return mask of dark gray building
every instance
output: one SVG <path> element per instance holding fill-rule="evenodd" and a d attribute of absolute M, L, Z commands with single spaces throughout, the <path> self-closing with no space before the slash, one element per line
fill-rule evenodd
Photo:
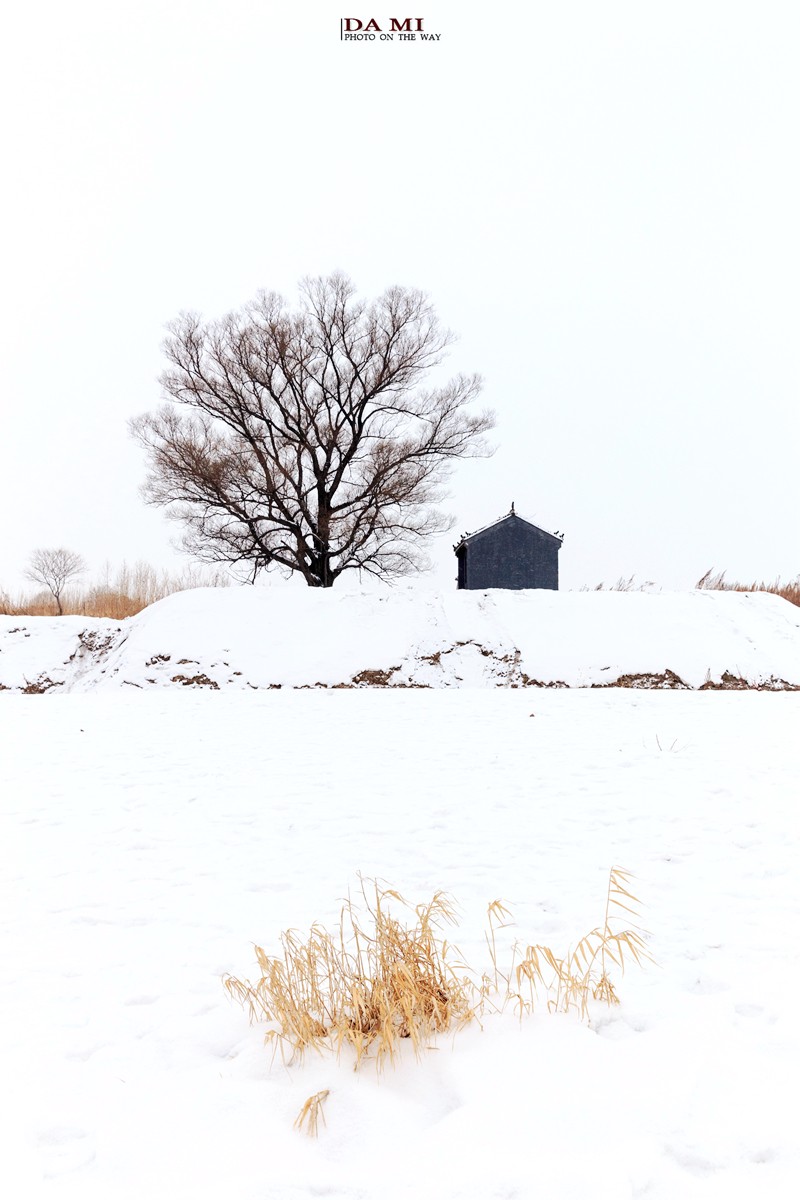
<path fill-rule="evenodd" d="M 465 535 L 454 548 L 458 561 L 457 587 L 461 589 L 478 590 L 493 588 L 517 590 L 528 588 L 558 590 L 558 553 L 562 543 L 562 535 L 549 533 L 518 516 L 512 503 L 511 513 L 499 520 L 471 534 Z"/>

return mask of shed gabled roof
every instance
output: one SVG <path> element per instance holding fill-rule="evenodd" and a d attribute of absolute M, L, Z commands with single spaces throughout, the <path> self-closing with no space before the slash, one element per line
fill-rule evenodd
<path fill-rule="evenodd" d="M 563 534 L 554 534 L 517 515 L 512 504 L 511 512 L 491 523 L 471 533 L 464 534 L 454 548 L 456 554 L 465 546 L 495 529 L 499 526 L 509 522 L 518 522 L 535 530 L 560 546 L 563 540 Z"/>

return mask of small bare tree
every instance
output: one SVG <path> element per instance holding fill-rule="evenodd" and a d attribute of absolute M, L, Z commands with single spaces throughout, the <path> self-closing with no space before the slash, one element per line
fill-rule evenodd
<path fill-rule="evenodd" d="M 25 577 L 32 581 L 45 587 L 51 592 L 56 602 L 58 615 L 63 615 L 62 595 L 68 582 L 84 572 L 86 568 L 84 561 L 80 555 L 64 548 L 38 549 L 31 556 L 28 567 L 25 571 Z"/>
<path fill-rule="evenodd" d="M 171 324 L 164 348 L 170 365 L 161 378 L 166 396 L 176 403 L 130 422 L 133 434 L 148 452 L 150 473 L 143 490 L 147 499 L 187 525 L 183 546 L 199 560 L 245 565 L 250 578 L 273 566 L 299 572 L 310 587 L 330 587 L 344 570 L 359 569 L 387 579 L 425 565 L 419 547 L 425 538 L 450 527 L 451 521 L 435 508 L 452 460 L 490 453 L 482 435 L 494 425 L 491 414 L 464 411 L 480 390 L 480 377 L 459 375 L 442 386 L 424 390 L 422 380 L 441 360 L 453 337 L 442 327 L 424 293 L 393 286 L 371 304 L 356 298 L 352 282 L 343 274 L 303 281 L 299 310 L 289 311 L 280 295 L 264 293 L 242 310 L 206 324 L 195 314 L 183 314 Z"/>

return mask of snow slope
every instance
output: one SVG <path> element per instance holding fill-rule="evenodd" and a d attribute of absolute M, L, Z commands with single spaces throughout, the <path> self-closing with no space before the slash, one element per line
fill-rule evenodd
<path fill-rule="evenodd" d="M 728 678 L 759 686 L 800 685 L 800 610 L 772 594 L 708 592 L 664 593 L 508 591 L 425 593 L 410 586 L 376 594 L 283 588 L 200 589 L 173 595 L 124 622 L 79 618 L 0 618 L 0 686 L 12 690 L 80 692 L 104 689 L 196 686 L 220 689 L 387 684 L 430 687 L 556 685 L 579 687 L 612 684 L 624 676 L 666 677 L 639 681 L 653 685 L 698 687 Z"/>
<path fill-rule="evenodd" d="M 232 1194 L 239 1200 L 407 1200 L 746 1200 L 793 1200 L 800 1192 L 796 1105 L 800 1044 L 796 1011 L 800 982 L 797 781 L 800 776 L 800 696 L 792 693 L 479 689 L 207 692 L 189 690 L 1 697 L 0 840 L 0 1059 L 6 1102 L 0 1133 L 3 1193 L 28 1200 L 184 1200 Z M 512 906 L 517 926 L 500 936 L 548 943 L 561 952 L 601 918 L 608 870 L 616 862 L 634 871 L 657 966 L 616 977 L 622 1007 L 593 1006 L 591 1023 L 543 1012 L 520 1025 L 510 1013 L 445 1038 L 418 1063 L 410 1056 L 382 1077 L 324 1056 L 290 1068 L 276 1061 L 222 986 L 223 973 L 252 974 L 254 941 L 274 952 L 281 929 L 336 922 L 340 899 L 362 873 L 384 878 L 416 904 L 443 887 L 460 903 L 460 927 L 451 934 L 469 963 L 486 966 L 486 905 L 499 896 Z M 153 641 L 140 621 L 138 657 L 157 649 L 178 658 L 198 642 L 189 621 L 179 645 L 164 640 L 161 614 L 151 613 Z M 315 1142 L 291 1127 L 306 1097 L 327 1088 L 326 1125 Z"/>

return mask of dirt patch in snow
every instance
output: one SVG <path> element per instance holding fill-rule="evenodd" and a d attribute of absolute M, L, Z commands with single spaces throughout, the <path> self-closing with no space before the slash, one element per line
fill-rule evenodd
<path fill-rule="evenodd" d="M 63 681 L 55 681 L 46 675 L 40 675 L 35 681 L 29 681 L 26 679 L 25 686 L 19 689 L 23 694 L 43 694 L 54 688 L 63 686 Z"/>
<path fill-rule="evenodd" d="M 336 687 L 366 687 L 381 687 L 394 686 L 393 678 L 400 670 L 399 665 L 386 669 L 367 669 L 363 670 L 353 677 L 349 684 L 340 684 Z"/>
<path fill-rule="evenodd" d="M 596 689 L 615 687 L 622 688 L 633 688 L 651 690 L 692 690 L 689 685 L 674 672 L 668 669 L 661 673 L 622 674 L 617 680 L 606 683 L 592 683 L 591 688 Z"/>
<path fill-rule="evenodd" d="M 214 690 L 219 690 L 219 686 L 217 682 L 211 679 L 206 675 L 201 673 L 191 677 L 185 675 L 179 674 L 171 678 L 171 683 L 178 683 L 184 686 L 209 687 Z"/>
<path fill-rule="evenodd" d="M 736 676 L 729 672 L 724 672 L 719 681 L 707 679 L 697 690 L 743 690 L 766 691 L 800 691 L 800 685 L 790 683 L 784 679 L 773 677 L 759 683 L 751 683 L 740 676 Z"/>

